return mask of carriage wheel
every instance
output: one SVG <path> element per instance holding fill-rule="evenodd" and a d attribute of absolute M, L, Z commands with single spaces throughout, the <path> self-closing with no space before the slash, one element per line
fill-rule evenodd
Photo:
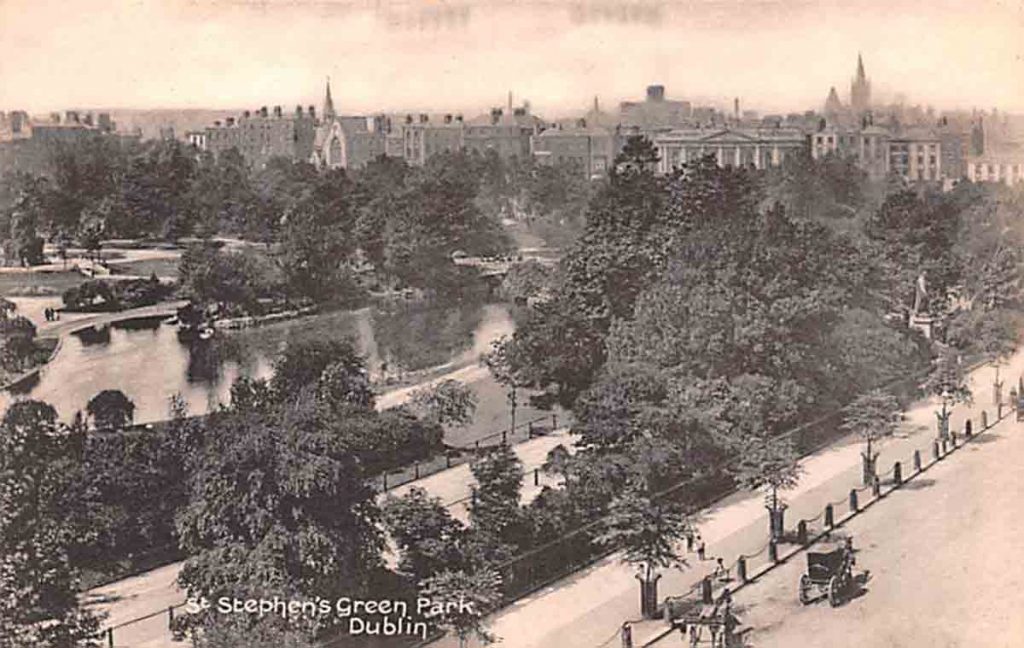
<path fill-rule="evenodd" d="M 833 607 L 837 607 L 839 604 L 839 595 L 841 587 L 840 579 L 837 575 L 830 578 L 828 585 L 828 598 L 829 604 Z"/>
<path fill-rule="evenodd" d="M 810 601 L 809 592 L 812 586 L 809 576 L 806 573 L 800 576 L 799 589 L 799 600 L 803 605 L 807 605 Z"/>

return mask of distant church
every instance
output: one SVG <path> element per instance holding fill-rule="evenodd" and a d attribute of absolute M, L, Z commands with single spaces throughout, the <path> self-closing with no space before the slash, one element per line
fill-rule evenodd
<path fill-rule="evenodd" d="M 321 120 L 315 133 L 310 161 L 319 168 L 359 168 L 376 158 L 386 153 L 386 134 L 390 129 L 390 120 L 382 116 L 344 116 L 338 115 L 333 101 L 329 78 L 326 85 Z"/>
<path fill-rule="evenodd" d="M 824 116 L 831 122 L 842 121 L 860 122 L 871 111 L 871 84 L 866 75 L 862 55 L 858 54 L 856 73 L 850 84 L 850 97 L 848 106 L 843 104 L 834 86 L 830 90 L 824 105 Z"/>
<path fill-rule="evenodd" d="M 871 104 L 871 85 L 866 76 L 862 57 L 858 53 L 858 61 L 856 75 L 851 82 L 851 107 L 854 113 L 859 116 L 870 110 Z"/>

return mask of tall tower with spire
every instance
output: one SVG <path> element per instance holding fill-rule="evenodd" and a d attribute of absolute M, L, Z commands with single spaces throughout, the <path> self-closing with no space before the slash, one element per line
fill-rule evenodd
<path fill-rule="evenodd" d="M 327 79 L 325 96 L 322 114 L 325 122 L 331 122 L 336 116 L 335 110 L 332 98 L 329 77 Z"/>
<path fill-rule="evenodd" d="M 870 109 L 871 103 L 871 85 L 866 76 L 862 56 L 858 52 L 858 58 L 856 75 L 851 83 L 850 103 L 853 110 L 857 115 L 862 115 Z"/>

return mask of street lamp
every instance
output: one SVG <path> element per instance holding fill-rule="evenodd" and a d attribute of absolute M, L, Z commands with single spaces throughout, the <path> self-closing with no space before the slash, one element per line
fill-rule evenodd
<path fill-rule="evenodd" d="M 508 402 L 510 406 L 511 424 L 510 434 L 515 434 L 515 429 L 516 411 L 518 403 L 517 392 L 517 385 L 512 384 L 508 396 Z"/>
<path fill-rule="evenodd" d="M 951 394 L 948 388 L 944 388 L 941 394 L 942 406 L 941 412 L 936 413 L 938 420 L 938 435 L 941 440 L 948 440 L 949 432 L 949 420 L 950 414 L 949 407 L 951 403 Z"/>

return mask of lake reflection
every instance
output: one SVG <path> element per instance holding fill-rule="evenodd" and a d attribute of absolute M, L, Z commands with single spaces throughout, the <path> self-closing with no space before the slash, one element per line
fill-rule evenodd
<path fill-rule="evenodd" d="M 393 378 L 406 372 L 447 365 L 474 363 L 496 337 L 511 332 L 513 325 L 505 305 L 466 303 L 455 305 L 404 302 L 352 311 L 336 311 L 244 331 L 222 332 L 208 342 L 189 344 L 179 341 L 175 328 L 155 319 L 142 319 L 86 329 L 65 337 L 61 350 L 36 381 L 21 386 L 18 394 L 0 393 L 0 404 L 6 406 L 13 397 L 43 400 L 56 407 L 61 418 L 68 421 L 101 389 L 122 389 L 136 404 L 136 422 L 147 422 L 167 418 L 170 397 L 180 393 L 191 413 L 203 413 L 228 400 L 232 383 L 240 376 L 263 378 L 271 376 L 273 360 L 286 343 L 299 340 L 350 338 L 364 356 L 374 379 Z"/>

